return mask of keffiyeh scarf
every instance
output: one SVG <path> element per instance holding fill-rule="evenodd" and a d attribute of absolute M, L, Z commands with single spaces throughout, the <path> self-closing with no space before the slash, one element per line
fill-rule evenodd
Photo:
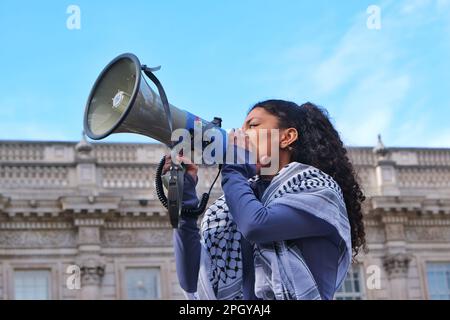
<path fill-rule="evenodd" d="M 339 186 L 334 179 L 317 168 L 296 162 L 292 162 L 279 171 L 263 194 L 261 200 L 264 206 L 280 202 L 305 211 L 332 225 L 336 229 L 339 236 L 339 255 L 336 288 L 339 288 L 347 273 L 351 260 L 351 249 L 350 228 L 342 192 Z M 237 300 L 243 298 L 243 283 L 242 276 L 243 272 L 241 242 L 242 236 L 233 220 L 228 208 L 225 197 L 221 196 L 206 211 L 201 223 L 201 238 L 202 250 L 197 293 L 188 295 L 189 298 L 204 299 L 226 299 Z M 268 243 L 253 243 L 255 275 L 255 293 L 258 298 L 284 300 L 288 299 L 303 300 L 320 299 L 321 297 L 316 283 L 307 265 L 304 260 L 300 249 L 291 241 L 279 241 Z M 248 182 L 255 182 L 260 178 L 256 177 L 250 178 Z"/>

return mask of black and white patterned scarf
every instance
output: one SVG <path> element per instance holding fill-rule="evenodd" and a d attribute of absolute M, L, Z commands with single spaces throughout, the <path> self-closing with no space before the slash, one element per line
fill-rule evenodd
<path fill-rule="evenodd" d="M 305 210 L 335 227 L 341 239 L 339 247 L 340 253 L 336 290 L 344 279 L 351 261 L 351 249 L 350 228 L 342 192 L 338 184 L 328 175 L 314 167 L 296 162 L 292 162 L 281 170 L 274 178 L 263 194 L 261 201 L 265 206 L 279 201 L 298 209 Z M 201 223 L 202 260 L 199 277 L 199 292 L 193 296 L 202 299 L 243 299 L 243 272 L 241 242 L 242 236 L 233 220 L 228 208 L 225 197 L 221 196 L 206 211 Z M 268 243 L 254 243 L 255 293 L 258 298 L 269 299 L 321 299 L 320 294 L 316 283 L 298 248 L 290 241 L 280 241 Z M 249 179 L 250 183 L 258 181 L 258 176 Z"/>

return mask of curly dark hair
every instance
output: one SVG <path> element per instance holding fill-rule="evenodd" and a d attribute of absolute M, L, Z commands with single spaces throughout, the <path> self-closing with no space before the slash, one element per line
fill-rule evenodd
<path fill-rule="evenodd" d="M 258 103 L 250 108 L 249 112 L 256 108 L 262 108 L 269 113 L 277 117 L 280 129 L 291 128 L 297 128 L 299 139 L 292 144 L 293 150 L 291 160 L 316 167 L 331 176 L 339 185 L 343 193 L 351 230 L 353 257 L 357 255 L 361 249 L 366 250 L 365 234 L 361 204 L 366 199 L 358 182 L 358 178 L 341 139 L 338 133 L 330 121 L 328 111 L 309 102 L 299 106 L 293 102 L 281 100 L 269 100 Z"/>

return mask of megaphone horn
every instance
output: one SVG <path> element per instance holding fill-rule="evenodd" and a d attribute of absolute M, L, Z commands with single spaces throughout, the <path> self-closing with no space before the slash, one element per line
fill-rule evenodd
<path fill-rule="evenodd" d="M 100 140 L 114 133 L 134 133 L 144 135 L 159 141 L 168 146 L 172 146 L 171 135 L 174 130 L 183 128 L 189 130 L 194 128 L 194 121 L 201 121 L 204 128 L 211 127 L 212 124 L 186 111 L 179 109 L 168 103 L 164 90 L 153 72 L 160 68 L 150 68 L 142 64 L 134 54 L 126 53 L 115 58 L 105 67 L 98 77 L 89 95 L 85 111 L 84 122 L 85 132 L 91 139 Z M 154 82 L 159 92 L 158 96 L 147 83 L 142 71 Z"/>
<path fill-rule="evenodd" d="M 203 131 L 210 128 L 220 126 L 220 121 L 216 119 L 212 122 L 208 122 L 188 112 L 177 108 L 169 103 L 159 79 L 152 73 L 160 68 L 150 68 L 141 64 L 138 58 L 129 52 L 115 58 L 105 67 L 96 80 L 88 98 L 85 110 L 84 121 L 85 132 L 91 139 L 100 140 L 114 133 L 134 133 L 144 135 L 160 141 L 169 147 L 173 147 L 172 132 L 178 129 L 185 129 L 195 133 L 194 127 L 200 122 Z M 161 173 L 163 162 L 158 165 L 156 185 L 158 196 L 163 204 L 169 211 L 172 225 L 176 228 L 178 224 L 178 217 L 181 212 L 181 204 L 183 173 L 180 166 L 173 166 L 170 171 L 169 192 L 169 200 L 165 197 L 161 181 Z M 193 214 L 201 214 L 204 210 L 209 197 L 209 193 L 203 195 L 199 208 L 185 211 Z M 147 83 L 142 71 L 156 85 L 159 95 L 155 93 Z M 225 140 L 227 134 L 220 129 Z"/>

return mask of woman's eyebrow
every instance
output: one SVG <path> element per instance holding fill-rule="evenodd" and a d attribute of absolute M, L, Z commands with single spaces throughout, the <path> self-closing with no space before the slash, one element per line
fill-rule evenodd
<path fill-rule="evenodd" d="M 260 119 L 257 117 L 253 117 L 249 119 L 245 122 L 247 124 L 251 122 L 251 121 L 255 119 Z"/>

